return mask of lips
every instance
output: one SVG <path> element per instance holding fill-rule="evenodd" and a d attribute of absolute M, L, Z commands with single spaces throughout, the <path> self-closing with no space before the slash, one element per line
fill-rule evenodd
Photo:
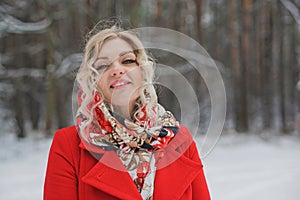
<path fill-rule="evenodd" d="M 113 81 L 110 86 L 110 88 L 115 89 L 122 88 L 131 83 L 130 82 L 130 81 L 123 79 L 120 79 Z"/>

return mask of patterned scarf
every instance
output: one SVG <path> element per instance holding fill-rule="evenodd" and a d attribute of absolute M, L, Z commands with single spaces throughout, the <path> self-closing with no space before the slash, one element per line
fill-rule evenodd
<path fill-rule="evenodd" d="M 88 106 L 89 109 L 93 108 L 93 119 L 89 126 L 83 128 L 82 126 L 87 119 L 82 112 L 77 113 L 76 120 L 78 128 L 86 137 L 89 143 L 107 150 L 115 150 L 134 182 L 143 199 L 149 200 L 153 198 L 154 184 L 154 180 L 156 169 L 156 163 L 162 155 L 153 153 L 158 150 L 166 146 L 176 134 L 179 128 L 179 124 L 173 116 L 171 112 L 165 110 L 162 106 L 158 104 L 147 111 L 147 106 L 139 104 L 139 110 L 134 121 L 126 119 L 108 109 L 105 103 L 97 92 L 95 92 L 93 101 Z M 79 97 L 79 107 L 81 103 L 81 99 Z"/>

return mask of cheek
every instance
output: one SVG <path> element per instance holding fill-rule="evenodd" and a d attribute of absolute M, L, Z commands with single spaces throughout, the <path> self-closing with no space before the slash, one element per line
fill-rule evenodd
<path fill-rule="evenodd" d="M 98 88 L 102 90 L 103 88 L 103 81 L 104 83 L 103 77 L 100 77 L 98 80 L 97 84 Z"/>
<path fill-rule="evenodd" d="M 109 89 L 108 90 L 108 85 L 106 84 L 108 84 L 106 79 L 104 78 L 106 77 L 101 77 L 101 78 L 97 83 L 98 88 L 100 89 L 104 96 L 105 97 L 107 98 L 107 94 Z"/>
<path fill-rule="evenodd" d="M 97 84 L 98 87 L 102 92 L 104 88 L 103 87 L 103 81 L 101 80 L 99 80 Z"/>
<path fill-rule="evenodd" d="M 142 71 L 140 68 L 138 71 L 137 69 L 136 75 L 136 79 L 137 83 L 141 85 L 142 84 L 144 79 L 143 76 L 144 76 Z"/>

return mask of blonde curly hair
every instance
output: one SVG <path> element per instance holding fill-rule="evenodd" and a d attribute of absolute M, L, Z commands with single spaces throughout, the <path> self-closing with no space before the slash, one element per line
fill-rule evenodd
<path fill-rule="evenodd" d="M 76 79 L 82 92 L 80 97 L 82 101 L 77 110 L 77 113 L 82 113 L 88 119 L 81 125 L 82 130 L 88 127 L 88 125 L 92 122 L 93 118 L 93 109 L 98 105 L 94 105 L 92 108 L 88 108 L 88 104 L 91 102 L 94 97 L 92 92 L 97 91 L 101 94 L 101 92 L 97 86 L 98 81 L 101 78 L 99 72 L 94 68 L 94 64 L 100 51 L 103 44 L 107 41 L 115 38 L 119 38 L 127 42 L 132 48 L 137 58 L 137 63 L 141 69 L 144 82 L 143 86 L 139 91 L 139 96 L 138 100 L 141 105 L 146 105 L 146 111 L 149 116 L 154 114 L 151 108 L 157 104 L 157 95 L 153 85 L 154 75 L 154 63 L 152 59 L 148 56 L 145 50 L 141 41 L 135 32 L 128 30 L 124 31 L 121 27 L 113 26 L 99 31 L 89 37 L 85 46 L 84 52 L 84 56 L 82 64 L 77 74 Z M 132 118 L 136 119 L 136 114 L 140 111 L 137 109 L 133 114 Z M 109 105 L 111 109 L 114 106 Z M 84 137 L 84 134 L 80 134 Z"/>

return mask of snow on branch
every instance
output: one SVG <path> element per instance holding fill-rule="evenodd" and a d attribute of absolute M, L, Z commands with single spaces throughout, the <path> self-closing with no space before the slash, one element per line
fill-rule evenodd
<path fill-rule="evenodd" d="M 5 30 L 10 33 L 19 33 L 17 34 L 26 33 L 41 33 L 45 31 L 51 24 L 52 22 L 53 21 L 47 18 L 37 22 L 24 22 L 12 16 L 8 15 L 7 14 L 4 18 L 4 19 L 0 24 L 0 29 Z"/>
<path fill-rule="evenodd" d="M 57 78 L 59 78 L 63 76 L 68 75 L 68 73 L 70 73 L 75 70 L 79 67 L 81 62 L 82 62 L 83 56 L 83 54 L 81 53 L 75 53 L 70 55 L 65 58 L 64 59 L 61 63 L 59 67 L 55 72 L 56 79 Z"/>
<path fill-rule="evenodd" d="M 299 10 L 291 1 L 287 0 L 280 0 L 280 1 L 283 5 L 290 13 L 298 24 L 299 26 L 300 24 L 300 15 Z"/>
<path fill-rule="evenodd" d="M 20 78 L 25 76 L 30 77 L 37 78 L 41 78 L 45 77 L 46 71 L 42 69 L 25 68 L 21 68 L 19 69 L 2 69 L 0 72 L 0 80 L 12 79 L 16 78 Z"/>

